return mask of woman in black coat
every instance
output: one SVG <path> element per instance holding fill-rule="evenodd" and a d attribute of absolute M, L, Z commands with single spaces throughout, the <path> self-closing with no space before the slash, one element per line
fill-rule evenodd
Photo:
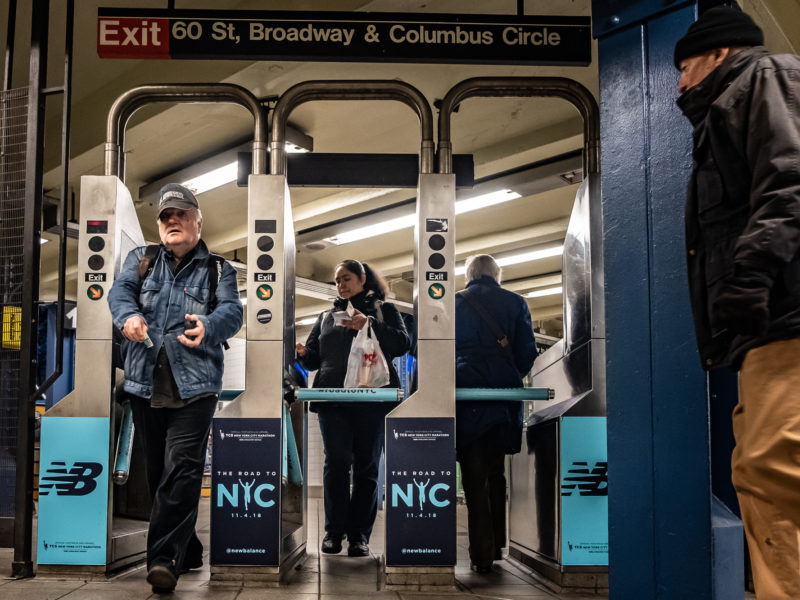
<path fill-rule="evenodd" d="M 368 556 L 368 544 L 377 512 L 379 464 L 384 442 L 385 415 L 395 406 L 391 403 L 349 402 L 344 403 L 312 403 L 310 410 L 317 412 L 325 451 L 323 480 L 326 534 L 321 545 L 321 552 L 335 554 L 342 550 L 342 539 L 346 536 L 349 542 L 348 556 Z M 391 360 L 406 353 L 411 344 L 400 314 L 394 305 L 384 301 L 388 291 L 384 282 L 367 265 L 355 260 L 346 260 L 336 266 L 335 279 L 339 296 L 334 302 L 332 310 L 322 312 L 304 344 L 297 343 L 296 350 L 306 369 L 317 371 L 312 387 L 327 388 L 343 388 L 351 345 L 357 334 L 369 321 L 388 365 L 390 377 L 388 387 L 400 387 L 398 375 Z M 355 310 L 351 317 L 336 325 L 333 313 L 346 310 L 349 301 Z M 352 493 L 350 488 L 352 467 Z"/>
<path fill-rule="evenodd" d="M 478 255 L 467 259 L 467 290 L 457 293 L 455 301 L 456 325 L 456 387 L 471 388 L 522 388 L 522 379 L 532 367 L 537 353 L 529 308 L 524 298 L 500 287 L 500 268 L 490 255 Z M 520 452 L 522 427 L 522 403 L 518 401 L 458 401 L 456 405 L 456 451 L 461 470 L 468 515 L 469 551 L 472 569 L 480 573 L 490 573 L 493 560 L 500 559 L 506 536 L 505 503 L 506 490 L 505 455 Z M 489 313 L 507 338 L 509 352 L 501 347 L 483 312 Z M 475 308 L 464 296 L 466 291 L 486 310 Z"/>

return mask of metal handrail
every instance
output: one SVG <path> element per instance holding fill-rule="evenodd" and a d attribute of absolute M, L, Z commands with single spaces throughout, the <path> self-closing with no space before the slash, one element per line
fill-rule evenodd
<path fill-rule="evenodd" d="M 420 173 L 432 173 L 434 152 L 432 111 L 423 94 L 416 88 L 404 82 L 395 80 L 319 80 L 300 83 L 290 88 L 281 95 L 273 110 L 270 146 L 270 173 L 284 175 L 286 171 L 285 132 L 288 116 L 294 108 L 305 102 L 321 100 L 398 100 L 414 109 L 421 122 Z"/>
<path fill-rule="evenodd" d="M 143 106 L 156 102 L 191 103 L 234 103 L 248 109 L 254 117 L 253 162 L 253 174 L 266 174 L 266 160 L 267 118 L 265 109 L 254 95 L 246 89 L 235 84 L 215 83 L 188 83 L 186 84 L 160 84 L 139 86 L 128 91 L 118 97 L 110 109 L 107 120 L 107 134 L 105 146 L 105 174 L 119 176 L 124 182 L 125 175 L 123 146 L 125 129 L 128 121 L 134 112 Z"/>
<path fill-rule="evenodd" d="M 438 161 L 440 173 L 452 173 L 451 115 L 461 102 L 471 97 L 560 97 L 572 103 L 581 114 L 584 124 L 584 172 L 589 173 L 600 173 L 600 140 L 599 109 L 597 103 L 589 90 L 578 82 L 567 78 L 555 77 L 478 77 L 464 80 L 451 88 L 442 101 L 439 114 L 438 145 Z"/>

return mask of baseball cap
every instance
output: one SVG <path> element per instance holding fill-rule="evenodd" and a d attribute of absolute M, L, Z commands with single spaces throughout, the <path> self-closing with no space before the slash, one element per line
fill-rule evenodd
<path fill-rule="evenodd" d="M 176 183 L 170 183 L 163 186 L 159 193 L 158 214 L 160 215 L 166 208 L 175 208 L 185 210 L 194 209 L 198 209 L 199 205 L 193 193 L 185 187 Z"/>

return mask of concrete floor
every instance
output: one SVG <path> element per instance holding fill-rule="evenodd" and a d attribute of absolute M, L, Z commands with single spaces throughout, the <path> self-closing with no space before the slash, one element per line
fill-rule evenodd
<path fill-rule="evenodd" d="M 318 550 L 323 531 L 324 516 L 320 499 L 309 499 L 309 537 L 306 557 L 288 584 L 278 587 L 232 586 L 209 583 L 209 565 L 181 576 L 175 592 L 167 597 L 177 600 L 184 599 L 243 600 L 280 598 L 284 600 L 366 600 L 370 599 L 409 600 L 440 598 L 448 600 L 474 599 L 487 600 L 540 600 L 556 598 L 568 598 L 572 600 L 597 600 L 606 596 L 559 595 L 550 591 L 527 570 L 505 560 L 496 562 L 492 574 L 479 575 L 470 571 L 466 545 L 466 515 L 463 505 L 458 508 L 458 562 L 456 568 L 457 588 L 450 592 L 420 592 L 390 591 L 382 589 L 379 559 L 383 551 L 383 512 L 379 513 L 371 543 L 372 556 L 363 558 L 348 558 L 345 550 L 337 556 L 321 555 Z M 39 576 L 29 579 L 16 581 L 9 578 L 14 553 L 9 549 L 0 549 L 0 598 L 11 600 L 138 600 L 157 597 L 145 581 L 146 570 L 142 567 L 129 570 L 102 582 Z M 208 548 L 209 524 L 209 501 L 205 497 L 201 502 L 198 530 L 201 539 Z"/>

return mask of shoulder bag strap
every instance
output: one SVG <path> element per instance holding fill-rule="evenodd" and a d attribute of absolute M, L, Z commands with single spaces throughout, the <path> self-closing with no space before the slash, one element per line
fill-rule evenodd
<path fill-rule="evenodd" d="M 504 355 L 516 369 L 516 365 L 509 341 L 503 329 L 485 305 L 473 291 L 465 289 L 457 293 L 464 299 L 465 299 L 482 320 L 487 324 L 496 340 L 502 349 Z"/>

